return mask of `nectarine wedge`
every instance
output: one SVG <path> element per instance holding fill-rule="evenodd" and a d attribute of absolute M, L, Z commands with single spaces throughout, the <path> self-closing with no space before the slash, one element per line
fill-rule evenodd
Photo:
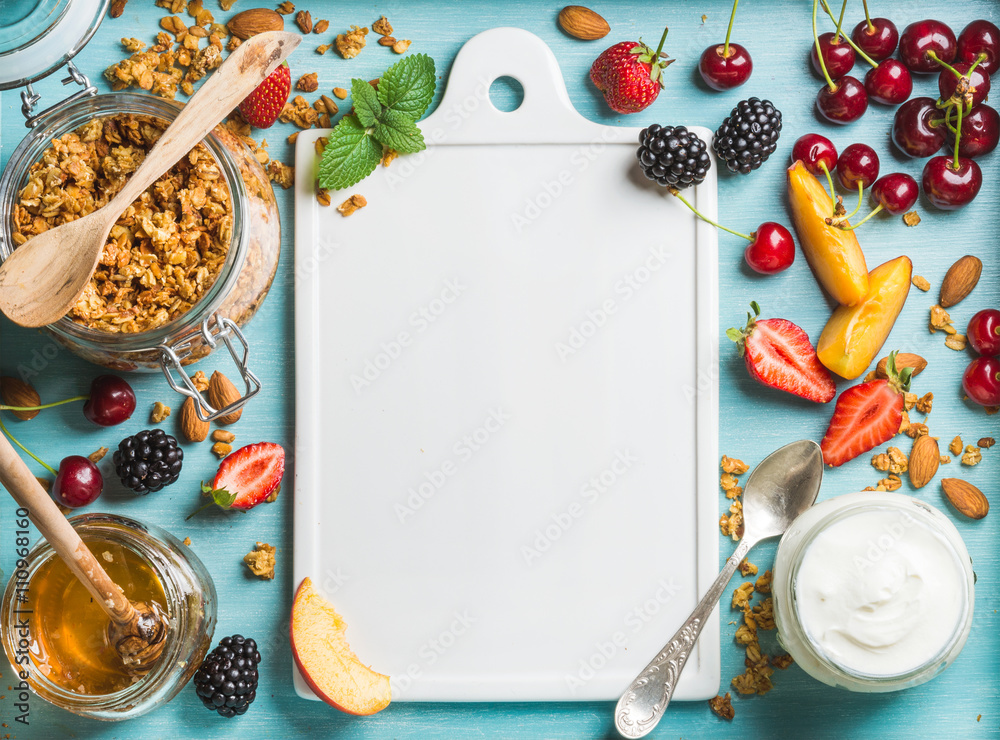
<path fill-rule="evenodd" d="M 819 283 L 839 304 L 850 306 L 860 303 L 869 292 L 869 277 L 864 255 L 854 233 L 826 223 L 826 219 L 832 217 L 834 207 L 831 197 L 819 180 L 810 173 L 800 161 L 796 161 L 787 171 L 789 201 L 792 220 L 803 252 Z"/>
<path fill-rule="evenodd" d="M 382 710 L 391 702 L 390 677 L 376 672 L 361 662 L 349 647 L 345 635 L 347 625 L 329 602 L 315 591 L 311 579 L 306 577 L 298 588 L 293 602 L 290 629 L 292 653 L 301 675 L 313 691 L 325 702 L 345 712 L 356 715 L 370 715 Z"/>
<path fill-rule="evenodd" d="M 870 291 L 862 302 L 853 307 L 841 306 L 836 309 L 822 332 L 817 345 L 817 354 L 820 360 L 828 369 L 847 379 L 854 379 L 863 374 L 884 344 L 905 302 L 910 288 L 912 265 L 908 257 L 902 256 L 874 268 L 869 275 Z"/>

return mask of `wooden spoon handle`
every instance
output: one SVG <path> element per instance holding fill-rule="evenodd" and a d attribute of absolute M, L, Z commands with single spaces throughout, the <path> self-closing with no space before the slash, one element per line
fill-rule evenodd
<path fill-rule="evenodd" d="M 28 511 L 28 516 L 48 542 L 113 621 L 127 624 L 133 617 L 134 609 L 128 599 L 109 576 L 89 549 L 14 449 L 5 435 L 0 432 L 0 482 L 20 506 Z"/>
<path fill-rule="evenodd" d="M 201 86 L 162 135 L 140 166 L 106 209 L 114 220 L 144 191 L 183 157 L 266 78 L 300 44 L 301 36 L 279 30 L 258 34 L 243 42 Z"/>

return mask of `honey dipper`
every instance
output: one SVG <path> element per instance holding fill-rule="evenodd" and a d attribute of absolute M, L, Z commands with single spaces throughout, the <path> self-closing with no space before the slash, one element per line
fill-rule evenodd
<path fill-rule="evenodd" d="M 121 657 L 127 671 L 134 676 L 145 675 L 155 664 L 163 650 L 169 624 L 168 616 L 155 606 L 140 601 L 131 602 L 111 578 L 14 449 L 5 435 L 0 434 L 0 481 L 18 504 L 29 512 L 28 516 L 69 569 L 86 588 L 110 619 L 107 631 L 108 640 Z"/>

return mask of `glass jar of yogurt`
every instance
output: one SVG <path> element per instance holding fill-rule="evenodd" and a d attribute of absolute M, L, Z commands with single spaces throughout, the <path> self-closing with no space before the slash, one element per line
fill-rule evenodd
<path fill-rule="evenodd" d="M 957 657 L 968 637 L 973 617 L 974 575 L 970 557 L 958 531 L 943 513 L 918 499 L 894 493 L 863 492 L 839 496 L 814 506 L 798 518 L 780 540 L 773 572 L 774 609 L 779 641 L 807 673 L 825 684 L 862 692 L 888 692 L 916 686 L 938 675 Z"/>

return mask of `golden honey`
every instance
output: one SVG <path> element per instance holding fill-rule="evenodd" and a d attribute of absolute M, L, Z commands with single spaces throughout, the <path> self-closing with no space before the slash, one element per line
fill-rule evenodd
<path fill-rule="evenodd" d="M 107 641 L 108 616 L 60 558 L 53 555 L 36 570 L 31 579 L 29 588 L 33 625 L 31 635 L 30 656 L 37 670 L 63 689 L 81 695 L 107 695 L 129 687 L 136 679 L 126 671 L 118 652 Z M 167 602 L 163 587 L 149 563 L 132 550 L 115 541 L 84 536 L 84 540 L 114 582 L 120 586 L 131 601 L 141 601 L 164 608 Z"/>

